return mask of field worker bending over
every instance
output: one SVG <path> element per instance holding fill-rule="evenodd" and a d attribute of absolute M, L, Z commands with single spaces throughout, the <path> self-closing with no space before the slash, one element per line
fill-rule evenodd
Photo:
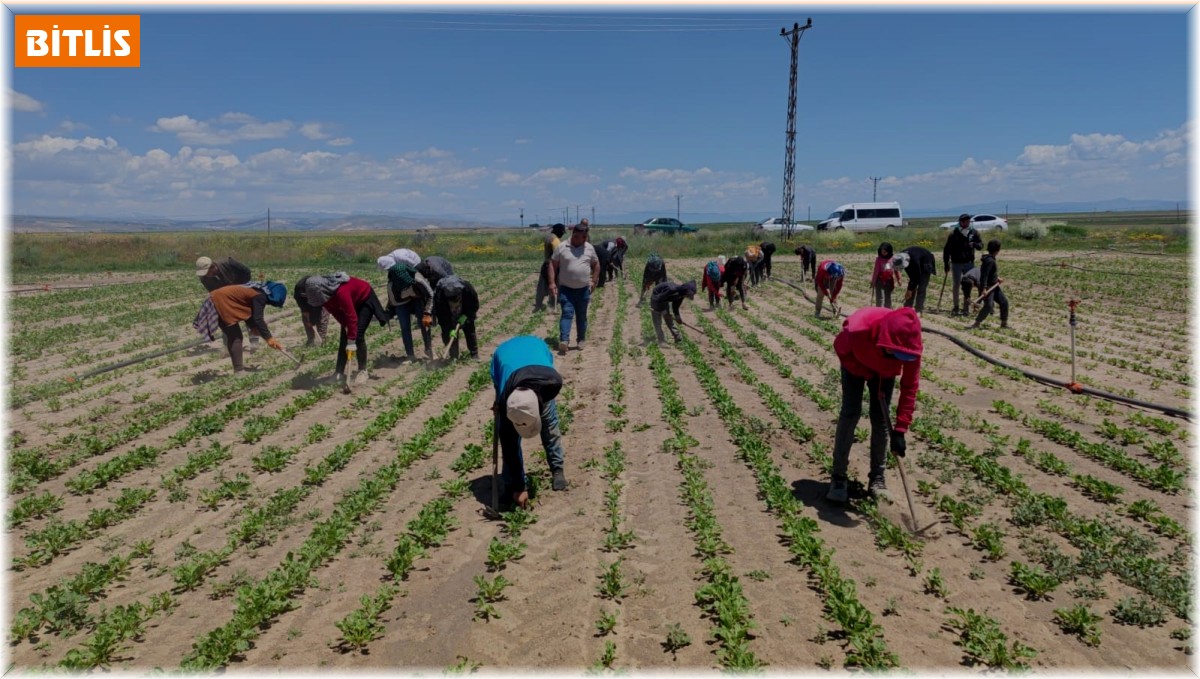
<path fill-rule="evenodd" d="M 589 228 L 585 219 L 573 227 L 570 241 L 561 244 L 552 257 L 551 262 L 550 293 L 556 297 L 560 306 L 559 341 L 557 349 L 560 356 L 566 355 L 572 321 L 576 327 L 577 348 L 582 351 L 586 337 L 588 304 L 600 278 L 601 264 L 595 248 L 587 241 Z"/>
<path fill-rule="evenodd" d="M 836 302 L 844 281 L 845 269 L 841 264 L 831 260 L 826 260 L 817 265 L 814 277 L 814 285 L 817 295 L 815 317 L 820 317 L 824 299 L 828 296 L 835 319 L 840 312 Z"/>
<path fill-rule="evenodd" d="M 252 274 L 250 268 L 231 257 L 221 262 L 214 262 L 210 257 L 202 256 L 196 260 L 196 273 L 204 289 L 210 293 L 220 288 L 231 285 L 243 285 L 252 281 Z M 215 339 L 215 331 L 211 322 L 217 316 L 212 307 L 211 298 L 206 298 L 193 324 L 202 335 L 210 340 Z M 252 344 L 257 343 L 259 339 L 256 329 L 247 323 L 247 330 Z"/>
<path fill-rule="evenodd" d="M 283 350 L 282 345 L 272 336 L 263 316 L 264 307 L 269 303 L 277 307 L 282 307 L 286 297 L 286 289 L 282 284 L 274 283 L 278 288 L 272 291 L 273 296 L 269 298 L 267 290 L 245 285 L 227 285 L 212 291 L 210 296 L 219 320 L 219 326 L 224 335 L 225 345 L 227 349 L 235 372 L 248 371 L 243 362 L 243 336 L 239 323 L 244 321 L 251 328 L 257 331 L 270 347 L 277 350 Z"/>
<path fill-rule="evenodd" d="M 772 257 L 776 250 L 776 245 L 772 242 L 767 241 L 760 244 L 763 255 L 760 269 L 762 277 L 766 279 L 771 279 L 772 263 Z"/>
<path fill-rule="evenodd" d="M 760 280 L 761 270 L 759 269 L 763 259 L 763 255 L 760 245 L 752 244 L 746 248 L 744 255 L 750 279 L 751 287 L 756 287 Z"/>
<path fill-rule="evenodd" d="M 736 289 L 743 310 L 747 310 L 744 281 L 749 267 L 745 259 L 740 256 L 736 256 L 725 263 L 722 275 L 722 282 L 725 287 L 725 293 L 730 308 L 732 308 L 734 299 L 734 292 Z"/>
<path fill-rule="evenodd" d="M 451 334 L 457 326 L 461 334 L 465 335 L 467 348 L 472 359 L 479 359 L 475 323 L 479 307 L 477 292 L 470 283 L 455 275 L 442 278 L 438 283 L 434 293 L 433 309 L 439 325 L 443 344 L 450 344 L 449 355 L 452 360 L 459 356 L 459 348 L 458 333 L 451 339 Z"/>
<path fill-rule="evenodd" d="M 307 339 L 306 346 L 310 347 L 316 344 L 315 339 L 318 334 L 322 345 L 325 343 L 328 333 L 329 316 L 320 305 L 310 305 L 307 295 L 307 283 L 309 276 L 301 278 L 296 284 L 293 291 L 293 297 L 300 309 L 302 322 L 304 327 Z"/>
<path fill-rule="evenodd" d="M 927 288 L 930 280 L 936 273 L 936 261 L 931 251 L 919 246 L 912 246 L 896 254 L 893 260 L 893 269 L 897 272 L 902 270 L 908 275 L 908 284 L 904 299 L 904 306 L 914 308 L 919 315 L 923 312 Z"/>
<path fill-rule="evenodd" d="M 414 268 L 418 267 L 421 263 L 422 259 L 415 251 L 407 248 L 399 248 L 377 259 L 377 263 L 381 271 L 386 271 L 399 262 L 403 262 Z"/>
<path fill-rule="evenodd" d="M 534 312 L 542 311 L 545 307 L 544 301 L 549 297 L 549 305 L 553 308 L 557 297 L 549 293 L 550 287 L 550 260 L 561 243 L 560 239 L 565 233 L 565 225 L 557 222 L 543 238 L 543 246 L 544 260 L 540 271 L 537 285 Z"/>
<path fill-rule="evenodd" d="M 611 251 L 611 255 L 608 268 L 605 271 L 609 281 L 614 280 L 618 274 L 623 278 L 625 277 L 623 265 L 624 258 L 628 248 L 626 241 L 621 237 L 617 237 L 613 243 L 614 245 Z"/>
<path fill-rule="evenodd" d="M 980 285 L 981 279 L 981 270 L 978 265 L 962 275 L 961 284 L 961 289 L 965 300 L 972 300 L 972 290 L 977 288 L 981 294 L 986 288 Z"/>
<path fill-rule="evenodd" d="M 415 318 L 419 318 L 420 328 L 426 359 L 433 359 L 431 329 L 433 322 L 433 290 L 426 278 L 414 268 L 403 262 L 398 262 L 388 270 L 388 302 L 400 326 L 406 357 L 410 362 L 415 361 L 412 330 L 412 323 Z"/>
<path fill-rule="evenodd" d="M 980 285 L 981 291 L 986 291 L 995 286 L 986 296 L 983 301 L 983 306 L 969 330 L 979 329 L 983 320 L 992 312 L 994 303 L 999 304 L 1000 312 L 1001 328 L 1008 328 L 1008 301 L 1000 285 L 1003 281 L 998 275 L 996 257 L 1001 249 L 1001 241 L 992 238 L 987 245 L 987 254 L 982 257 L 980 268 Z M 965 307 L 969 302 L 963 302 Z"/>
<path fill-rule="evenodd" d="M 306 285 L 309 303 L 322 305 L 341 326 L 339 346 L 335 367 L 335 379 L 347 390 L 346 368 L 349 360 L 356 360 L 360 380 L 368 379 L 366 331 L 373 317 L 383 327 L 391 317 L 384 309 L 370 283 L 362 279 L 350 276 L 344 272 L 337 272 L 333 274 L 309 276 Z M 354 348 L 349 348 L 349 342 L 354 342 Z"/>
<path fill-rule="evenodd" d="M 650 253 L 644 267 L 641 291 L 639 295 L 639 300 L 636 306 L 640 307 L 643 304 L 646 291 L 659 283 L 667 280 L 667 275 L 665 262 L 662 257 L 655 253 Z"/>
<path fill-rule="evenodd" d="M 431 288 L 436 289 L 439 282 L 443 277 L 454 275 L 453 267 L 449 261 L 439 256 L 431 256 L 424 259 L 419 266 L 415 267 L 416 271 L 425 277 Z"/>
<path fill-rule="evenodd" d="M 874 305 L 892 309 L 891 297 L 893 289 L 899 280 L 899 272 L 894 268 L 893 259 L 893 246 L 887 242 L 883 242 L 879 247 L 870 280 L 871 287 L 874 291 Z"/>
<path fill-rule="evenodd" d="M 720 287 L 724 271 L 724 267 L 725 257 L 722 255 L 715 260 L 710 260 L 706 265 L 702 276 L 703 286 L 707 292 L 707 297 L 710 310 L 719 307 L 719 303 L 721 298 Z"/>
<path fill-rule="evenodd" d="M 555 399 L 562 387 L 562 376 L 553 368 L 553 357 L 544 340 L 533 336 L 519 336 L 507 340 L 498 346 L 492 357 L 491 374 L 496 393 L 493 409 L 496 416 L 497 433 L 503 460 L 502 476 L 505 483 L 505 493 L 518 507 L 527 508 L 529 500 L 522 448 L 522 439 L 532 439 L 539 436 L 552 474 L 552 488 L 557 491 L 566 490 L 568 483 L 563 472 L 564 454 Z"/>
<path fill-rule="evenodd" d="M 795 254 L 800 255 L 801 265 L 801 272 L 800 281 L 803 282 L 808 278 L 815 278 L 817 262 L 815 249 L 811 246 L 807 245 L 801 245 L 795 249 Z"/>
<path fill-rule="evenodd" d="M 665 317 L 666 323 L 676 344 L 682 340 L 681 335 L 674 322 L 682 323 L 679 311 L 684 299 L 692 300 L 697 290 L 696 281 L 692 280 L 682 284 L 674 284 L 668 281 L 661 282 L 655 286 L 651 298 L 651 307 L 652 320 L 659 344 L 666 340 L 662 329 L 662 321 Z"/>
<path fill-rule="evenodd" d="M 868 488 L 872 495 L 885 496 L 887 491 L 884 475 L 889 441 L 887 414 L 896 377 L 900 376 L 900 392 L 895 425 L 890 434 L 890 450 L 900 458 L 906 454 L 905 432 L 911 424 L 919 385 L 920 359 L 923 350 L 920 319 L 914 310 L 906 307 L 893 310 L 876 307 L 865 307 L 851 314 L 843 323 L 843 328 L 832 343 L 841 365 L 842 401 L 834 442 L 832 480 L 826 498 L 832 502 L 845 503 L 848 498 L 848 457 L 861 415 L 864 384 L 869 391 L 870 445 L 870 466 Z"/>

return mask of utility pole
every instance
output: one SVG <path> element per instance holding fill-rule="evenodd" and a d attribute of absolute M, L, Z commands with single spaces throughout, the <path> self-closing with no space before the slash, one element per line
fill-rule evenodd
<path fill-rule="evenodd" d="M 812 27 L 812 19 L 808 18 L 806 25 L 802 28 L 798 23 L 794 23 L 791 32 L 781 28 L 780 37 L 790 38 L 791 55 L 788 103 L 785 160 L 783 202 L 782 217 L 784 221 L 785 238 L 790 240 L 794 231 L 793 220 L 795 144 L 798 44 L 803 32 Z"/>
<path fill-rule="evenodd" d="M 523 219 L 524 217 L 523 208 L 521 208 L 520 211 L 521 227 L 524 228 L 524 223 Z"/>
<path fill-rule="evenodd" d="M 677 193 L 675 196 L 677 203 L 677 220 L 681 220 L 680 202 L 682 197 L 683 196 Z"/>
<path fill-rule="evenodd" d="M 593 205 L 591 208 L 591 223 L 595 224 L 595 208 Z"/>
<path fill-rule="evenodd" d="M 873 199 L 872 203 L 876 201 L 877 190 L 877 186 L 878 182 L 882 177 L 869 177 L 873 182 Z"/>
<path fill-rule="evenodd" d="M 579 223 L 579 210 L 580 206 L 576 204 L 575 208 L 576 214 L 576 223 Z"/>

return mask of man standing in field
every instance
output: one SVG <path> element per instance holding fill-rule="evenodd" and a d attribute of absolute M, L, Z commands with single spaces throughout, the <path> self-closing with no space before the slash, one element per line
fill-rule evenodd
<path fill-rule="evenodd" d="M 543 244 L 544 260 L 539 274 L 534 312 L 543 311 L 547 307 L 544 303 L 548 295 L 549 306 L 553 308 L 556 300 L 555 295 L 550 294 L 550 261 L 560 244 L 560 240 L 565 233 L 565 225 L 557 222 L 543 238 Z"/>
<path fill-rule="evenodd" d="M 588 304 L 599 280 L 601 269 L 600 261 L 595 249 L 587 240 L 589 227 L 585 219 L 573 228 L 570 240 L 560 245 L 550 260 L 550 294 L 557 297 L 560 307 L 560 337 L 557 349 L 560 356 L 566 356 L 572 321 L 576 323 L 577 348 L 582 351 L 586 337 Z"/>
<path fill-rule="evenodd" d="M 564 454 L 555 399 L 562 387 L 562 376 L 553 368 L 553 357 L 544 340 L 531 336 L 519 336 L 507 340 L 498 346 L 492 357 L 491 374 L 496 395 L 493 407 L 496 426 L 495 435 L 502 451 L 505 492 L 518 507 L 527 508 L 529 500 L 521 440 L 540 436 L 552 477 L 552 488 L 556 491 L 566 490 L 568 483 L 563 472 Z"/>
<path fill-rule="evenodd" d="M 904 270 L 908 277 L 908 284 L 904 299 L 904 306 L 913 308 L 920 315 L 923 311 L 927 288 L 930 280 L 936 273 L 936 261 L 931 251 L 919 246 L 911 246 L 895 255 L 893 259 L 893 269 L 897 272 Z"/>
<path fill-rule="evenodd" d="M 814 278 L 814 285 L 817 296 L 815 316 L 820 318 L 824 300 L 828 296 L 835 319 L 840 312 L 836 302 L 844 281 L 845 269 L 841 264 L 831 260 L 826 260 L 817 266 Z"/>
<path fill-rule="evenodd" d="M 905 434 L 912 421 L 919 384 L 920 358 L 923 350 L 920 320 L 913 309 L 906 307 L 894 310 L 878 307 L 865 307 L 848 316 L 833 344 L 841 365 L 842 403 L 834 440 L 832 480 L 826 498 L 830 501 L 844 504 L 848 499 L 848 457 L 861 415 L 864 385 L 869 391 L 870 445 L 870 466 L 868 488 L 872 495 L 885 496 L 887 491 L 884 475 L 889 437 L 887 418 L 896 377 L 900 375 L 900 394 L 895 425 L 890 432 L 890 449 L 896 456 L 903 457 L 906 452 Z"/>
<path fill-rule="evenodd" d="M 983 245 L 980 235 L 970 224 L 971 215 L 964 213 L 958 217 L 958 226 L 951 231 L 943 248 L 944 268 L 952 274 L 952 291 L 954 307 L 950 316 L 968 315 L 969 300 L 964 300 L 960 311 L 959 298 L 962 275 L 974 267 L 974 251 L 983 249 Z"/>

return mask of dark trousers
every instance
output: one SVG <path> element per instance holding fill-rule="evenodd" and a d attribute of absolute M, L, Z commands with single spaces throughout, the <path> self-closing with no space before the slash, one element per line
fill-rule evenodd
<path fill-rule="evenodd" d="M 311 308 L 301 308 L 302 322 L 306 333 L 307 341 L 307 345 L 313 345 L 318 334 L 323 343 L 328 333 L 328 323 L 329 315 L 321 307 Z"/>
<path fill-rule="evenodd" d="M 639 297 L 638 305 L 643 304 L 645 292 L 651 289 L 658 283 L 667 280 L 666 269 L 665 263 L 660 269 L 652 269 L 648 263 L 644 268 L 643 275 L 642 288 Z"/>
<path fill-rule="evenodd" d="M 549 294 L 549 261 L 545 261 L 542 265 L 537 283 L 535 309 L 540 310 L 545 306 L 545 302 L 548 298 L 550 307 L 555 306 L 555 298 Z"/>
<path fill-rule="evenodd" d="M 733 305 L 733 291 L 736 289 L 740 296 L 741 303 L 745 306 L 745 298 L 744 275 L 733 280 L 729 280 L 725 285 L 726 296 L 731 308 Z"/>
<path fill-rule="evenodd" d="M 833 452 L 833 477 L 847 477 L 849 453 L 854 442 L 855 429 L 861 417 L 864 385 L 869 393 L 869 416 L 871 424 L 870 445 L 870 478 L 882 477 L 885 472 L 888 434 L 884 408 L 889 408 L 896 378 L 877 378 L 867 379 L 853 375 L 843 367 L 841 371 L 842 393 L 842 403 L 836 430 Z M 883 401 L 879 400 L 882 389 Z"/>
<path fill-rule="evenodd" d="M 422 300 L 414 299 L 406 303 L 395 306 L 396 317 L 400 326 L 402 336 L 402 340 L 407 357 L 414 358 L 414 346 L 412 328 L 414 318 L 419 323 L 424 311 Z M 421 325 L 420 330 L 426 356 L 432 356 L 432 330 Z"/>
<path fill-rule="evenodd" d="M 877 284 L 874 289 L 875 293 L 875 306 L 879 306 L 891 309 L 892 305 L 891 299 L 892 295 L 892 288 L 885 287 Z"/>
<path fill-rule="evenodd" d="M 979 324 L 992 312 L 994 303 L 999 305 L 1000 310 L 999 315 L 1002 324 L 1007 324 L 1009 306 L 1008 301 L 1001 287 L 997 287 L 984 298 L 983 305 L 975 320 L 975 324 Z"/>
<path fill-rule="evenodd" d="M 910 278 L 906 292 L 914 294 L 906 294 L 906 298 L 904 306 L 914 308 L 918 313 L 923 312 L 924 305 L 926 297 L 926 292 L 930 278 L 930 274 L 924 273 L 918 278 Z"/>
<path fill-rule="evenodd" d="M 498 418 L 499 430 L 499 442 L 502 454 L 502 475 L 506 488 L 506 492 L 512 494 L 526 489 L 527 478 L 525 472 L 521 438 L 507 416 L 502 415 Z M 541 427 L 540 436 L 548 465 L 552 471 L 563 469 L 564 453 L 557 409 L 556 400 L 552 399 L 541 405 Z"/>
<path fill-rule="evenodd" d="M 771 279 L 772 265 L 772 254 L 768 253 L 764 253 L 761 268 L 761 275 L 767 279 Z"/>
<path fill-rule="evenodd" d="M 244 337 L 239 324 L 235 322 L 229 326 L 222 323 L 218 324 L 222 331 L 224 336 L 224 343 L 230 356 L 233 367 L 235 371 L 241 371 L 244 369 L 243 358 L 243 341 Z"/>
<path fill-rule="evenodd" d="M 365 303 L 356 308 L 356 312 L 358 317 L 356 343 L 356 358 L 358 370 L 362 371 L 367 368 L 367 350 L 366 331 L 374 317 L 374 313 L 369 304 Z M 344 374 L 347 362 L 346 351 L 348 344 L 348 333 L 346 327 L 341 326 L 338 355 L 336 361 L 335 373 Z"/>
<path fill-rule="evenodd" d="M 761 282 L 761 259 L 757 262 L 753 262 L 749 264 L 749 271 L 751 287 L 755 287 Z"/>
<path fill-rule="evenodd" d="M 460 327 L 461 334 L 465 336 L 467 348 L 472 358 L 478 358 L 477 336 L 476 335 L 474 319 L 469 317 Z M 450 358 L 455 359 L 459 356 L 459 346 L 458 337 L 455 337 L 452 342 L 450 336 L 454 329 L 448 325 L 443 323 L 441 326 L 441 335 L 443 344 L 450 343 L 449 352 Z"/>

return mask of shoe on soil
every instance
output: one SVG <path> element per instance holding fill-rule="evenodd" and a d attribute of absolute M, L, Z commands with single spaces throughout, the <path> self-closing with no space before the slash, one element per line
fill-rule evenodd
<path fill-rule="evenodd" d="M 831 482 L 830 487 L 826 496 L 826 500 L 837 503 L 846 503 L 848 500 L 848 482 L 846 477 L 834 477 Z"/>
<path fill-rule="evenodd" d="M 578 351 L 582 351 L 584 349 L 585 345 L 585 341 L 583 340 L 578 340 L 577 343 L 576 347 Z"/>
<path fill-rule="evenodd" d="M 364 369 L 357 372 L 354 377 L 353 381 L 356 386 L 366 385 L 369 379 L 369 375 L 368 371 Z"/>
<path fill-rule="evenodd" d="M 568 351 L 568 343 L 565 341 L 559 341 L 557 349 L 559 356 L 566 356 Z"/>
<path fill-rule="evenodd" d="M 567 488 L 568 484 L 563 471 L 560 469 L 555 469 L 552 473 L 552 489 L 556 491 L 562 491 Z"/>
<path fill-rule="evenodd" d="M 1003 329 L 1008 329 L 1009 327 L 1007 323 L 1008 322 L 1003 322 L 1000 324 L 1000 328 Z"/>
<path fill-rule="evenodd" d="M 891 497 L 886 485 L 885 479 L 881 476 L 873 477 L 869 480 L 868 493 L 877 499 L 890 501 Z"/>

